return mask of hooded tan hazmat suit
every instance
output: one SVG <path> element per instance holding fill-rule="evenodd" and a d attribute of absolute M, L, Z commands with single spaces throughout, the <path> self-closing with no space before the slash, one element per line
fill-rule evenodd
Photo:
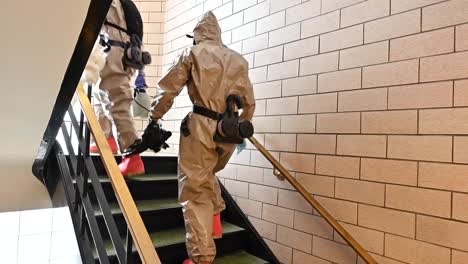
<path fill-rule="evenodd" d="M 226 110 L 226 99 L 229 94 L 238 94 L 243 98 L 245 106 L 240 117 L 244 120 L 251 120 L 255 107 L 255 103 L 252 86 L 248 77 L 248 62 L 236 52 L 224 46 L 221 40 L 221 30 L 217 20 L 213 13 L 207 12 L 194 29 L 194 38 L 196 45 L 185 51 L 159 83 L 163 93 L 156 105 L 155 101 L 152 111 L 152 120 L 159 120 L 171 107 L 175 98 L 186 84 L 191 101 L 196 105 L 221 113 Z M 216 130 L 217 121 L 189 112 L 188 119 L 188 127 L 191 134 L 185 138 L 182 134 L 180 139 L 179 187 L 179 201 L 182 205 L 187 234 L 186 238 L 187 250 L 190 257 L 197 264 L 211 263 L 214 259 L 216 254 L 216 249 L 212 235 L 213 216 L 224 210 L 225 206 L 215 173 L 223 169 L 234 151 L 236 145 L 230 144 L 218 144 L 212 140 Z"/>
<path fill-rule="evenodd" d="M 105 66 L 100 73 L 101 80 L 100 89 L 108 92 L 109 96 L 110 104 L 103 102 L 105 99 L 101 97 L 95 97 L 95 111 L 106 137 L 112 136 L 112 123 L 110 119 L 106 114 L 107 110 L 110 114 L 116 126 L 118 133 L 118 139 L 121 151 L 126 149 L 136 141 L 139 137 L 135 128 L 130 110 L 133 98 L 133 90 L 130 84 L 130 80 L 135 71 L 130 68 L 124 69 L 122 62 L 122 58 L 124 54 L 124 48 L 112 46 L 108 53 Z M 124 11 L 119 0 L 113 0 L 107 15 L 107 21 L 123 28 L 127 28 Z M 102 29 L 103 33 L 107 33 L 109 39 L 123 42 L 127 42 L 130 38 L 126 33 L 105 24 Z"/>

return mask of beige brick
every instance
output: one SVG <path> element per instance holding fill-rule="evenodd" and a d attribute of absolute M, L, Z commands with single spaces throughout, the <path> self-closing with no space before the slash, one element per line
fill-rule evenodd
<path fill-rule="evenodd" d="M 316 157 L 316 166 L 317 174 L 330 176 L 334 176 L 348 178 L 352 178 L 359 179 L 360 162 L 359 158 L 348 157 L 328 156 L 324 156 L 320 155 Z"/>
<path fill-rule="evenodd" d="M 461 51 L 468 50 L 468 24 L 464 24 L 456 27 L 456 51 Z"/>
<path fill-rule="evenodd" d="M 467 194 L 453 193 L 453 208 L 452 217 L 455 219 L 467 222 L 468 220 L 468 196 Z"/>
<path fill-rule="evenodd" d="M 268 245 L 280 262 L 286 264 L 290 264 L 292 260 L 292 248 L 288 247 L 272 241 L 268 240 L 266 240 L 267 245 Z M 268 2 L 270 1 L 265 1 Z"/>
<path fill-rule="evenodd" d="M 315 155 L 308 154 L 288 153 L 284 152 L 280 154 L 280 161 L 283 166 L 288 170 L 291 171 L 309 173 L 315 173 Z"/>
<path fill-rule="evenodd" d="M 286 12 L 286 24 L 290 24 L 305 20 L 319 15 L 321 10 L 321 0 L 312 0 L 296 6 L 287 9 Z M 279 0 L 282 1 L 284 0 Z"/>
<path fill-rule="evenodd" d="M 414 83 L 418 82 L 418 74 L 419 64 L 418 60 L 410 60 L 408 61 L 396 62 L 383 65 L 370 66 L 363 69 L 363 87 L 373 87 L 404 84 Z"/>
<path fill-rule="evenodd" d="M 377 231 L 357 226 L 344 223 L 343 226 L 350 234 L 354 238 L 367 250 L 374 253 L 383 254 L 384 250 L 384 233 Z M 341 243 L 346 244 L 345 240 L 335 231 L 335 240 Z"/>
<path fill-rule="evenodd" d="M 388 258 L 379 255 L 373 254 L 371 253 L 370 255 L 374 257 L 374 259 L 378 262 L 376 263 L 383 264 L 405 264 L 402 262 L 398 261 Z M 358 258 L 358 264 L 366 264 L 366 262 L 360 258 Z"/>
<path fill-rule="evenodd" d="M 287 151 L 292 152 L 296 150 L 296 135 L 294 134 L 267 134 L 265 138 L 265 146 L 268 150 L 279 151 Z"/>
<path fill-rule="evenodd" d="M 257 218 L 251 217 L 249 217 L 250 222 L 251 222 L 262 237 L 269 239 L 276 240 L 277 227 L 276 224 L 271 223 Z"/>
<path fill-rule="evenodd" d="M 263 67 L 252 69 L 249 70 L 249 78 L 252 84 L 260 83 L 262 82 L 266 82 L 267 78 L 267 66 Z"/>
<path fill-rule="evenodd" d="M 334 113 L 330 114 L 321 114 L 317 115 L 317 133 L 360 133 L 360 113 Z"/>
<path fill-rule="evenodd" d="M 467 122 L 468 116 L 468 108 L 458 108 L 456 109 L 441 109 L 421 110 L 419 114 L 419 134 L 466 134 L 468 131 L 468 126 Z"/>
<path fill-rule="evenodd" d="M 388 158 L 416 160 L 435 161 L 450 162 L 452 159 L 452 138 L 448 136 L 388 136 Z"/>
<path fill-rule="evenodd" d="M 220 26 L 223 30 L 224 31 L 230 30 L 240 26 L 243 24 L 243 16 L 242 12 L 235 14 L 227 17 L 219 22 Z M 257 23 L 257 33 L 259 33 L 258 31 L 259 29 Z"/>
<path fill-rule="evenodd" d="M 421 60 L 421 81 L 433 81 L 464 78 L 468 77 L 468 52 L 462 52 L 446 55 L 441 55 L 433 57 L 423 58 Z"/>
<path fill-rule="evenodd" d="M 249 165 L 250 161 L 250 151 L 244 151 L 238 154 L 236 152 L 232 157 L 230 161 L 232 164 Z"/>
<path fill-rule="evenodd" d="M 357 258 L 356 254 L 351 247 L 335 242 L 325 239 L 314 236 L 313 241 L 314 246 L 312 250 L 313 255 L 318 256 L 322 258 L 330 260 L 336 263 L 347 264 L 352 264 L 356 263 L 356 258 Z"/>
<path fill-rule="evenodd" d="M 269 14 L 270 8 L 269 9 L 270 2 L 268 1 L 263 1 L 263 2 L 256 5 L 245 10 L 244 11 L 244 23 L 247 23 L 258 19 L 266 16 Z"/>
<path fill-rule="evenodd" d="M 255 55 L 255 67 L 258 67 L 270 64 L 281 62 L 283 59 L 283 46 L 273 48 L 264 50 L 256 52 Z"/>
<path fill-rule="evenodd" d="M 315 131 L 315 115 L 290 115 L 286 116 L 282 116 L 281 119 L 281 132 L 288 133 L 314 133 Z"/>
<path fill-rule="evenodd" d="M 142 12 L 158 12 L 162 11 L 162 6 L 161 2 L 141 2 L 139 5 L 139 11 Z"/>
<path fill-rule="evenodd" d="M 364 203 L 375 205 L 384 206 L 384 201 L 385 185 L 383 184 L 361 181 L 357 180 L 341 179 L 336 178 L 336 182 L 335 195 L 338 198 Z"/>
<path fill-rule="evenodd" d="M 318 202 L 337 220 L 343 221 L 348 223 L 357 224 L 357 204 L 352 202 L 345 201 L 334 199 L 322 197 L 315 197 Z"/>
<path fill-rule="evenodd" d="M 279 189 L 278 204 L 279 206 L 308 213 L 312 213 L 312 207 L 298 192 L 294 191 Z"/>
<path fill-rule="evenodd" d="M 462 80 L 458 81 L 455 81 L 454 84 L 454 106 L 468 106 L 468 80 Z"/>
<path fill-rule="evenodd" d="M 360 156 L 373 157 L 386 157 L 386 142 L 387 144 L 386 136 L 362 135 L 338 135 L 337 144 L 337 154 L 340 155 Z"/>
<path fill-rule="evenodd" d="M 392 14 L 403 12 L 408 10 L 417 8 L 430 5 L 436 3 L 445 1 L 447 0 L 414 0 L 410 1 L 404 0 L 392 0 L 391 10 Z"/>
<path fill-rule="evenodd" d="M 331 53 L 327 53 L 304 58 L 300 59 L 300 75 L 306 75 L 334 71 L 338 70 L 338 66 L 339 56 L 338 52 L 333 52 Z"/>
<path fill-rule="evenodd" d="M 420 32 L 421 22 L 421 14 L 420 10 L 416 10 L 408 12 L 388 17 L 367 23 L 365 26 L 364 39 L 366 43 L 390 39 Z M 394 25 L 398 24 L 398 26 Z"/>
<path fill-rule="evenodd" d="M 445 164 L 435 163 L 420 163 L 419 168 L 419 186 L 430 188 L 440 189 L 453 191 L 468 192 L 468 183 L 466 180 L 466 175 L 468 175 L 468 166 L 466 165 Z"/>
<path fill-rule="evenodd" d="M 242 41 L 242 50 L 243 54 L 245 54 L 264 49 L 268 47 L 268 34 L 262 34 Z"/>
<path fill-rule="evenodd" d="M 237 203 L 244 213 L 250 216 L 261 217 L 262 213 L 262 203 L 257 201 L 249 200 L 251 199 L 246 199 L 239 197 L 236 200 Z"/>
<path fill-rule="evenodd" d="M 233 6 L 234 12 L 237 12 L 241 10 L 245 9 L 256 4 L 257 1 L 253 0 L 233 0 Z"/>
<path fill-rule="evenodd" d="M 253 151 L 255 150 L 251 151 L 251 156 L 250 165 L 253 166 L 267 168 L 272 168 L 272 166 L 270 162 L 258 151 Z M 275 159 L 279 159 L 279 155 L 278 152 L 270 152 L 270 154 L 272 154 Z M 241 154 L 245 152 L 247 151 L 242 151 Z"/>
<path fill-rule="evenodd" d="M 225 186 L 228 191 L 233 195 L 243 197 L 248 198 L 248 183 L 241 182 L 227 179 L 225 181 Z"/>
<path fill-rule="evenodd" d="M 337 91 L 350 90 L 358 89 L 362 87 L 361 81 L 362 71 L 360 68 L 355 69 L 347 70 L 321 74 L 319 75 L 318 80 L 318 91 L 322 93 L 327 92 Z"/>
<path fill-rule="evenodd" d="M 339 29 L 340 21 L 340 11 L 329 13 L 324 15 L 313 18 L 302 22 L 301 33 L 301 38 L 304 38 L 314 36 L 335 30 Z"/>
<path fill-rule="evenodd" d="M 273 174 L 273 169 L 264 169 L 264 175 L 263 184 L 269 186 L 280 188 L 284 189 L 295 190 L 289 183 L 288 181 L 284 180 L 280 180 L 277 176 Z M 292 174 L 294 178 L 295 173 L 292 173 Z"/>
<path fill-rule="evenodd" d="M 272 98 L 281 97 L 281 90 L 282 88 L 281 81 L 276 81 L 272 82 L 260 83 L 253 85 L 255 97 L 257 99 Z"/>
<path fill-rule="evenodd" d="M 300 212 L 295 212 L 294 223 L 294 228 L 301 231 L 306 232 L 310 234 L 330 239 L 334 238 L 333 237 L 333 229 L 323 218 L 316 216 Z"/>
<path fill-rule="evenodd" d="M 463 23 L 468 22 L 468 17 L 465 15 L 468 11 L 468 3 L 464 0 L 453 0 L 423 8 L 422 12 L 423 16 L 422 23 L 422 28 L 424 31 L 434 29 Z"/>
<path fill-rule="evenodd" d="M 456 249 L 467 251 L 468 249 L 468 224 L 459 222 L 442 219 L 433 217 L 418 215 L 417 220 L 417 232 L 416 236 L 418 240 L 421 240 L 436 244 Z"/>
<path fill-rule="evenodd" d="M 380 159 L 361 159 L 361 179 L 366 180 L 379 182 L 400 184 L 407 185 L 417 185 L 417 174 L 418 170 L 416 162 L 403 161 Z"/>
<path fill-rule="evenodd" d="M 387 256 L 409 263 L 420 264 L 450 264 L 450 249 L 445 248 L 426 243 L 413 240 L 392 235 L 387 235 L 385 241 L 385 251 Z"/>
<path fill-rule="evenodd" d="M 388 62 L 389 44 L 388 40 L 383 42 L 380 42 L 361 46 L 340 51 L 340 69 L 352 68 L 362 66 L 366 66 L 370 65 L 383 63 Z"/>
<path fill-rule="evenodd" d="M 290 247 L 298 249 L 305 252 L 311 252 L 312 248 L 312 236 L 298 231 L 281 226 L 278 226 L 277 235 L 277 241 L 280 243 Z"/>
<path fill-rule="evenodd" d="M 313 55 L 318 54 L 319 38 L 317 37 L 312 37 L 310 38 L 309 38 L 287 44 L 284 47 L 284 60 L 289 60 L 304 57 Z M 314 2 L 312 1 L 308 1 L 310 2 L 305 2 L 307 3 Z"/>
<path fill-rule="evenodd" d="M 468 152 L 466 151 L 468 148 L 468 137 L 454 137 L 454 162 L 459 163 L 468 163 Z"/>
<path fill-rule="evenodd" d="M 452 82 L 441 82 L 437 83 L 419 84 L 415 85 L 394 87 L 389 88 L 388 103 L 388 109 L 403 109 L 426 108 L 447 107 L 452 106 L 453 85 Z"/>
<path fill-rule="evenodd" d="M 268 66 L 268 80 L 276 80 L 288 78 L 297 77 L 298 76 L 299 68 L 299 60 L 292 60 L 294 61 L 290 61 L 271 65 Z"/>
<path fill-rule="evenodd" d="M 328 94 L 323 94 L 304 96 L 299 97 L 299 113 L 316 113 L 333 112 L 337 112 L 337 93 L 326 93 Z"/>
<path fill-rule="evenodd" d="M 352 111 L 375 110 L 383 110 L 387 108 L 387 88 L 382 88 L 378 89 L 372 89 L 356 91 L 343 92 L 339 93 L 338 104 L 338 109 L 340 112 L 347 111 Z"/>
<path fill-rule="evenodd" d="M 257 20 L 257 34 L 259 34 L 273 30 L 284 26 L 285 24 L 285 13 L 284 11 L 282 12 L 276 13 L 264 18 Z M 225 29 L 224 28 L 222 27 L 224 31 Z"/>
<path fill-rule="evenodd" d="M 293 264 L 302 264 L 306 263 L 313 264 L 331 264 L 331 262 L 327 261 L 317 257 L 307 254 L 297 250 L 294 250 L 293 255 Z"/>
<path fill-rule="evenodd" d="M 255 132 L 257 133 L 268 132 L 272 133 L 273 132 L 280 132 L 280 126 L 281 118 L 278 116 L 271 116 L 267 117 L 254 117 L 253 120 L 252 119 L 255 128 Z"/>
<path fill-rule="evenodd" d="M 278 192 L 277 188 L 274 188 L 261 185 L 254 184 L 250 184 L 249 187 L 249 199 L 263 202 L 275 205 L 278 203 Z"/>
<path fill-rule="evenodd" d="M 300 23 L 297 23 L 292 25 L 272 31 L 269 34 L 269 45 L 270 47 L 286 43 L 293 41 L 299 40 L 301 32 L 300 31 Z"/>
<path fill-rule="evenodd" d="M 266 114 L 269 115 L 294 114 L 297 114 L 298 106 L 297 107 L 298 102 L 298 98 L 296 97 L 283 97 L 285 98 L 272 99 L 268 99 L 267 102 Z"/>
<path fill-rule="evenodd" d="M 288 1 L 278 0 L 270 0 L 271 4 L 270 11 L 271 13 L 275 13 L 279 11 L 283 10 L 301 3 L 301 0 L 292 0 Z"/>
<path fill-rule="evenodd" d="M 334 193 L 335 184 L 334 183 L 334 179 L 331 177 L 319 176 L 310 174 L 306 174 L 298 173 L 296 177 L 299 182 L 304 186 L 309 193 L 314 194 L 326 196 L 333 197 Z"/>
<path fill-rule="evenodd" d="M 328 13 L 328 12 L 343 8 L 357 3 L 365 1 L 366 0 L 328 0 L 326 1 L 322 1 L 322 13 Z"/>
<path fill-rule="evenodd" d="M 266 204 L 264 204 L 263 208 L 262 219 L 270 221 L 279 224 L 289 227 L 293 227 L 293 225 L 294 211 L 284 208 Z"/>
<path fill-rule="evenodd" d="M 338 50 L 363 44 L 363 39 L 362 37 L 364 29 L 364 25 L 357 25 L 352 27 L 351 27 L 325 34 L 320 36 L 320 52 L 322 53 L 331 51 Z"/>
<path fill-rule="evenodd" d="M 371 112 L 366 112 L 362 113 L 362 133 L 369 134 L 417 134 L 418 124 L 418 114 L 416 110 L 412 111 L 393 111 Z"/>
<path fill-rule="evenodd" d="M 392 208 L 438 216 L 445 217 L 450 217 L 451 199 L 451 192 L 446 192 L 426 189 L 392 185 L 386 185 L 386 206 Z"/>
<path fill-rule="evenodd" d="M 236 177 L 237 180 L 242 181 L 256 183 L 262 184 L 263 182 L 263 169 L 261 168 L 245 166 L 237 166 Z"/>
<path fill-rule="evenodd" d="M 282 89 L 282 95 L 285 96 L 299 95 L 308 94 L 312 94 L 316 93 L 317 89 L 317 76 L 315 75 L 311 75 L 313 76 L 308 76 L 289 79 L 283 80 L 282 83 L 283 88 Z"/>
<path fill-rule="evenodd" d="M 255 109 L 254 116 L 261 116 L 266 114 L 266 100 L 256 100 L 256 105 Z"/>
<path fill-rule="evenodd" d="M 468 263 L 468 253 L 463 252 L 454 250 L 452 250 L 452 264 L 463 264 Z"/>
<path fill-rule="evenodd" d="M 297 151 L 300 152 L 310 153 L 325 154 L 335 154 L 336 144 L 336 135 L 315 135 L 311 134 L 309 135 L 298 135 L 297 142 Z"/>
<path fill-rule="evenodd" d="M 341 11 L 341 27 L 345 27 L 361 23 L 383 17 L 388 16 L 390 12 L 390 0 L 369 0 L 358 4 L 345 8 Z"/>
<path fill-rule="evenodd" d="M 235 42 L 255 36 L 256 25 L 253 21 L 252 23 L 246 24 L 240 27 L 236 28 L 232 30 L 232 42 Z"/>
<path fill-rule="evenodd" d="M 433 55 L 452 52 L 454 51 L 454 32 L 453 28 L 448 28 L 429 32 L 411 36 L 392 40 L 390 46 L 390 58 L 392 61 L 416 58 Z"/>
<path fill-rule="evenodd" d="M 414 214 L 383 208 L 371 206 L 363 205 L 359 204 L 359 225 L 386 232 L 403 236 L 408 237 L 414 238 L 415 234 L 415 227 L 416 219 Z"/>

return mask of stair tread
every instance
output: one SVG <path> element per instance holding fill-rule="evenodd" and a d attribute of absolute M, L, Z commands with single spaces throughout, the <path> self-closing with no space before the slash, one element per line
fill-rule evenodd
<path fill-rule="evenodd" d="M 235 253 L 220 257 L 215 259 L 214 264 L 241 264 L 239 263 L 246 264 L 264 264 L 268 263 L 264 260 L 250 254 L 244 251 L 238 251 L 240 252 L 235 252 Z"/>
<path fill-rule="evenodd" d="M 181 208 L 181 206 L 178 202 L 177 198 L 160 198 L 162 199 L 144 200 L 139 200 L 135 201 L 137 207 L 139 211 L 140 212 L 144 212 L 162 210 L 166 209 Z M 111 213 L 114 214 L 121 214 L 122 212 L 120 207 L 118 203 L 112 203 L 109 205 L 111 208 Z M 101 216 L 102 212 L 98 206 L 99 205 L 95 205 L 95 213 L 97 216 Z"/>
<path fill-rule="evenodd" d="M 159 248 L 177 244 L 185 243 L 185 238 L 186 232 L 184 226 L 175 228 L 167 229 L 150 233 L 150 237 L 152 241 L 155 248 Z M 227 222 L 223 222 L 223 235 L 240 232 L 245 230 L 244 229 L 233 224 Z M 110 240 L 106 240 L 105 244 L 108 255 L 111 256 L 115 255 L 115 251 Z M 97 257 L 96 252 L 94 252 L 95 259 Z M 121 238 L 124 240 L 125 242 L 125 238 Z M 133 250 L 136 251 L 135 247 Z"/>

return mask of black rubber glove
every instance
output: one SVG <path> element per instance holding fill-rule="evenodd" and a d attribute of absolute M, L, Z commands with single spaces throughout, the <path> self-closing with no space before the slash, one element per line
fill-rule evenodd
<path fill-rule="evenodd" d="M 151 120 L 148 125 L 144 131 L 143 135 L 141 140 L 138 140 L 127 149 L 123 154 L 126 156 L 142 153 L 148 149 L 150 149 L 157 153 L 162 149 L 168 148 L 169 146 L 166 142 L 172 135 L 172 133 L 163 129 L 160 124 L 156 121 Z"/>

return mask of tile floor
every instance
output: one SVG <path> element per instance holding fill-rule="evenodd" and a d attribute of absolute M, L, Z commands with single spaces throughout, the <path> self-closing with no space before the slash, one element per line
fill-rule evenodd
<path fill-rule="evenodd" d="M 68 208 L 63 208 L 45 209 L 28 211 L 0 213 L 0 263 L 5 264 L 82 264 Z"/>

